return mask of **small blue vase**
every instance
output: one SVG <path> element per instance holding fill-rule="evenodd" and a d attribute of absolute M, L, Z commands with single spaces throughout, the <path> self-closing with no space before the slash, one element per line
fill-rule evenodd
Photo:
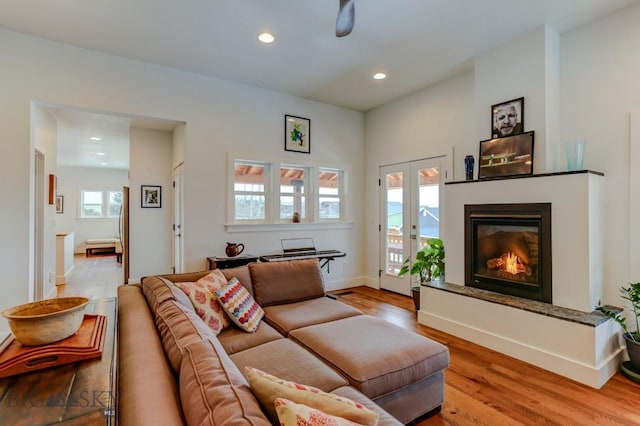
<path fill-rule="evenodd" d="M 475 161 L 473 156 L 468 154 L 465 158 L 465 170 L 466 180 L 473 180 L 474 168 L 474 163 Z"/>

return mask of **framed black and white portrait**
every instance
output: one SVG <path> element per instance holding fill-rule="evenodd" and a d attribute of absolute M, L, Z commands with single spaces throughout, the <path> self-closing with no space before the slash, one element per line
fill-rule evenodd
<path fill-rule="evenodd" d="M 524 97 L 516 99 L 493 105 L 491 108 L 492 138 L 497 138 L 517 135 L 524 132 Z"/>
<path fill-rule="evenodd" d="M 141 208 L 161 208 L 161 186 L 143 185 L 141 187 Z"/>

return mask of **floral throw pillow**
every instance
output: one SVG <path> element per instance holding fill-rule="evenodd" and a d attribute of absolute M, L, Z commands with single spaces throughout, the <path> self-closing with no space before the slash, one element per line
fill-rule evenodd
<path fill-rule="evenodd" d="M 216 335 L 231 324 L 231 321 L 218 302 L 215 292 L 226 285 L 228 282 L 220 270 L 216 269 L 205 276 L 194 282 L 178 282 L 174 284 L 187 294 L 192 303 L 197 314 L 213 331 Z"/>
<path fill-rule="evenodd" d="M 276 412 L 274 401 L 278 398 L 283 398 L 296 403 L 303 404 L 326 413 L 346 419 L 356 423 L 368 426 L 377 426 L 379 414 L 350 399 L 337 395 L 325 392 L 312 386 L 300 384 L 282 379 L 250 366 L 245 366 L 244 372 L 253 394 L 263 407 L 271 421 L 276 423 L 280 414 Z"/>
<path fill-rule="evenodd" d="M 216 295 L 220 304 L 234 323 L 244 330 L 251 333 L 256 331 L 264 315 L 264 311 L 257 303 L 245 287 L 234 277 L 228 282 L 226 286 L 216 291 Z"/>
<path fill-rule="evenodd" d="M 358 424 L 343 418 L 331 415 L 314 408 L 302 404 L 298 404 L 283 398 L 276 398 L 274 403 L 280 425 L 287 426 L 353 426 Z"/>

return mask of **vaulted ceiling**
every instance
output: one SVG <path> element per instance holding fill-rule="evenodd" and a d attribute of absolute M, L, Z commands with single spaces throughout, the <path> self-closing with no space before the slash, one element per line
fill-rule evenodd
<path fill-rule="evenodd" d="M 337 38 L 334 33 L 339 0 L 94 0 L 90 1 L 4 0 L 0 9 L 0 27 L 86 48 L 275 90 L 318 101 L 364 111 L 428 86 L 469 67 L 474 56 L 542 26 L 549 25 L 561 32 L 638 1 L 635 0 L 356 0 L 355 28 L 348 37 Z M 257 34 L 266 30 L 273 33 L 275 41 L 268 45 L 257 42 Z M 371 77 L 376 72 L 386 72 L 387 79 L 376 81 Z"/>

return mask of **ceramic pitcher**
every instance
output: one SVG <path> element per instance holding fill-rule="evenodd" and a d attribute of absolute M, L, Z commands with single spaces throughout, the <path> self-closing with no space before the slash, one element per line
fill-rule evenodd
<path fill-rule="evenodd" d="M 227 246 L 225 250 L 226 255 L 229 257 L 233 257 L 238 255 L 241 254 L 244 249 L 244 244 L 240 243 L 235 243 L 227 242 Z"/>

